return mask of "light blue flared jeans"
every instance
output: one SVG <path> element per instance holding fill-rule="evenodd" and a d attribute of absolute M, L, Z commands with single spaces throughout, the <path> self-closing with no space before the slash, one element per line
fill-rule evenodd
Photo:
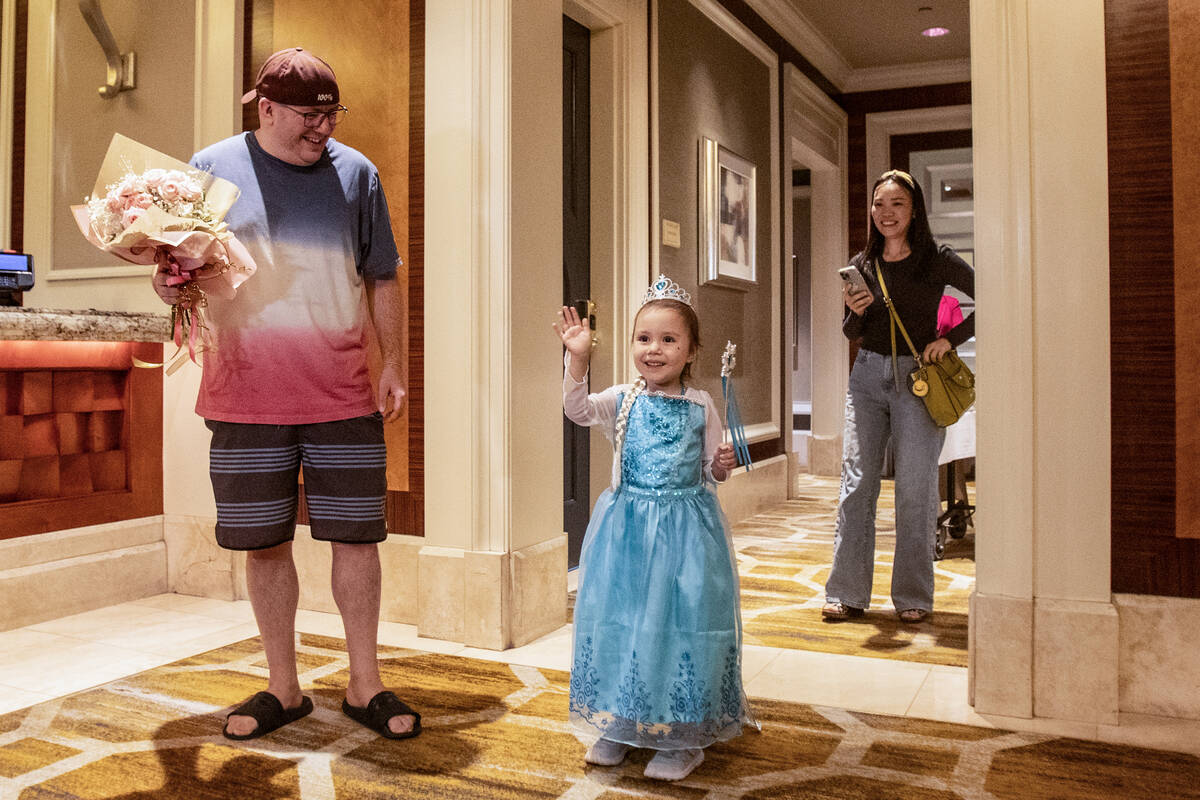
<path fill-rule="evenodd" d="M 851 372 L 845 410 L 844 445 L 839 508 L 832 569 L 826 585 L 826 600 L 865 610 L 870 604 L 875 556 L 876 510 L 885 451 L 890 435 L 894 457 L 896 525 L 896 542 L 891 589 L 892 603 L 897 610 L 915 609 L 932 610 L 934 586 L 932 551 L 940 502 L 938 487 L 938 459 L 945 431 L 934 424 L 920 399 L 912 395 L 905 380 L 912 364 L 912 357 L 899 357 L 900 377 L 898 390 L 894 380 L 891 356 L 860 349 Z"/>

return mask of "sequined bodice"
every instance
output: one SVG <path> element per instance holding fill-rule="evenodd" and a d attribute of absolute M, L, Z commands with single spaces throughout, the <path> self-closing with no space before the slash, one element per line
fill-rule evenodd
<path fill-rule="evenodd" d="M 678 489 L 694 487 L 701 483 L 705 419 L 705 407 L 681 397 L 667 397 L 656 395 L 640 395 L 635 401 L 629 415 L 621 460 L 621 485 L 644 489 Z"/>

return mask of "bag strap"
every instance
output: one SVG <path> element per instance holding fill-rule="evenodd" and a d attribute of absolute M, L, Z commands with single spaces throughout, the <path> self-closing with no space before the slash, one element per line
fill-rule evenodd
<path fill-rule="evenodd" d="M 891 344 L 894 379 L 898 391 L 899 389 L 898 365 L 896 349 L 896 330 L 898 326 L 907 344 L 918 367 L 921 367 L 921 360 L 896 310 L 888 292 L 884 278 L 881 264 L 877 261 L 874 262 L 876 275 L 879 281 L 885 303 L 890 313 L 890 324 Z"/>

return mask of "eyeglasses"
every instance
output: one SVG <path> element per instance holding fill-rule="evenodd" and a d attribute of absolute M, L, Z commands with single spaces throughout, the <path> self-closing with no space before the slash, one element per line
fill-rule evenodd
<path fill-rule="evenodd" d="M 335 126 L 345 119 L 349 112 L 348 108 L 339 104 L 336 109 L 326 112 L 317 111 L 307 112 L 301 111 L 289 105 L 272 101 L 273 104 L 290 110 L 303 118 L 303 124 L 306 128 L 315 129 L 320 127 L 326 120 Z"/>

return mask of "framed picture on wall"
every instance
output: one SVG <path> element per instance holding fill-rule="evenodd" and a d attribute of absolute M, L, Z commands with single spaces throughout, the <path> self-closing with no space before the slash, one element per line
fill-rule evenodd
<path fill-rule="evenodd" d="M 973 167 L 971 163 L 959 163 L 957 164 L 935 164 L 927 167 L 928 179 L 928 212 L 930 217 L 945 216 L 970 216 L 973 210 Z"/>
<path fill-rule="evenodd" d="M 699 208 L 699 284 L 747 290 L 756 283 L 756 169 L 754 164 L 723 147 L 715 140 L 703 136 L 700 141 Z"/>

